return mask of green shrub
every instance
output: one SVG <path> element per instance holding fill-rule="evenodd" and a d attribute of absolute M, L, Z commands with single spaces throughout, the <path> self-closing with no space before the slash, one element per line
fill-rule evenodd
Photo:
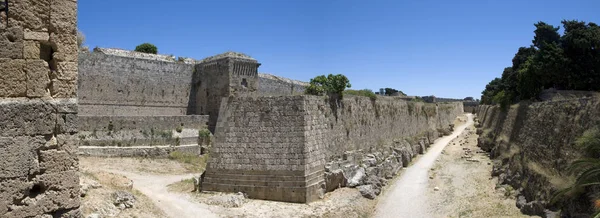
<path fill-rule="evenodd" d="M 140 52 L 153 54 L 157 54 L 158 52 L 158 50 L 156 46 L 152 44 L 148 43 L 144 43 L 137 46 L 136 45 L 135 51 Z"/>
<path fill-rule="evenodd" d="M 368 97 L 372 100 L 374 100 L 378 97 L 377 96 L 373 91 L 368 89 L 358 90 L 349 90 L 351 89 L 343 91 L 344 96 L 345 95 L 349 95 L 362 96 Z"/>
<path fill-rule="evenodd" d="M 341 99 L 343 96 L 343 92 L 346 88 L 350 88 L 351 86 L 347 77 L 341 74 L 334 75 L 330 73 L 327 77 L 323 75 L 318 76 L 310 80 L 310 85 L 305 89 L 305 94 L 314 95 L 321 95 L 325 94 L 332 95 L 338 95 Z"/>

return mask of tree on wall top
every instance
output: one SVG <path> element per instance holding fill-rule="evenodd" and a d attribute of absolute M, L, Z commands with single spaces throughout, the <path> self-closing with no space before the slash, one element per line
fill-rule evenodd
<path fill-rule="evenodd" d="M 340 98 L 343 96 L 343 92 L 346 88 L 350 88 L 351 86 L 347 77 L 341 74 L 334 75 L 330 73 L 328 76 L 322 75 L 316 77 L 310 80 L 310 85 L 306 88 L 305 93 L 312 95 L 321 95 L 325 94 L 339 96 Z"/>
<path fill-rule="evenodd" d="M 158 50 L 156 46 L 152 44 L 148 43 L 144 43 L 137 46 L 136 45 L 135 51 L 140 52 L 153 54 L 157 54 L 158 52 Z"/>

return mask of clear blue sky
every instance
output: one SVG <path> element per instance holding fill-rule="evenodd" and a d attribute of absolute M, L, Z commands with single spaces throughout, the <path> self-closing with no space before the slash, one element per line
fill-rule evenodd
<path fill-rule="evenodd" d="M 410 95 L 432 95 L 459 98 L 470 96 L 477 98 L 490 80 L 500 75 L 504 67 L 510 66 L 512 58 L 519 47 L 530 45 L 533 37 L 534 23 L 541 20 L 559 26 L 561 19 L 575 19 L 600 23 L 600 0 L 527 0 L 435 0 L 404 1 L 400 0 L 216 0 L 171 0 L 167 1 L 147 0 L 79 0 L 79 28 L 86 36 L 86 45 L 92 47 L 107 47 L 133 50 L 140 43 L 149 42 L 158 46 L 160 54 L 170 54 L 198 59 L 231 50 L 246 53 L 262 63 L 259 71 L 304 81 L 321 74 L 342 73 L 349 77 L 353 89 L 371 89 L 375 91 L 382 87 L 391 87 L 401 90 Z"/>

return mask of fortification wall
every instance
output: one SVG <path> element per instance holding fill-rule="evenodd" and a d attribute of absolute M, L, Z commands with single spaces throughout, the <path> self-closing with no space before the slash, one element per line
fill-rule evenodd
<path fill-rule="evenodd" d="M 102 156 L 132 156 L 136 155 L 149 156 L 165 156 L 168 152 L 173 150 L 190 151 L 199 154 L 202 143 L 199 144 L 199 131 L 207 129 L 208 115 L 185 115 L 181 116 L 80 116 L 79 143 L 79 155 Z M 186 149 L 178 149 L 182 145 L 187 145 Z"/>
<path fill-rule="evenodd" d="M 109 55 L 98 52 L 80 53 L 78 62 L 79 68 L 79 93 L 80 115 L 112 115 L 135 116 L 162 115 L 183 115 L 187 114 L 194 69 L 194 65 L 182 63 L 120 56 Z"/>
<path fill-rule="evenodd" d="M 600 123 L 600 97 L 586 97 L 530 103 L 525 102 L 511 106 L 506 112 L 497 106 L 482 105 L 477 108 L 477 114 L 482 129 L 479 141 L 479 146 L 490 152 L 495 161 L 493 174 L 499 177 L 499 183 L 513 186 L 516 190 L 521 189 L 518 205 L 523 213 L 543 216 L 546 208 L 554 210 L 562 209 L 563 214 L 570 215 L 585 212 L 589 209 L 589 199 L 577 199 L 566 202 L 561 206 L 547 204 L 555 191 L 564 187 L 572 182 L 566 170 L 570 163 L 578 158 L 582 157 L 581 148 L 577 148 L 574 144 L 575 140 L 588 129 Z"/>
<path fill-rule="evenodd" d="M 332 106 L 326 98 L 315 96 L 284 96 L 282 97 L 231 97 L 222 101 L 221 110 L 216 131 L 216 141 L 212 148 L 211 155 L 202 187 L 206 190 L 232 192 L 243 191 L 252 198 L 296 202 L 308 202 L 318 199 L 324 193 L 326 163 L 331 160 L 337 160 L 349 151 L 384 150 L 384 144 L 393 144 L 393 140 L 423 136 L 429 142 L 437 138 L 437 128 L 447 128 L 463 110 L 461 103 L 433 104 L 407 102 L 392 98 L 381 98 L 373 101 L 365 97 L 346 97 L 339 106 Z M 407 147 L 426 146 L 422 143 L 414 142 Z"/>
<path fill-rule="evenodd" d="M 57 0 L 51 1 L 10 1 L 8 5 L 10 13 L 7 26 L 5 13 L 0 11 L 0 69 L 0 217 L 82 217 L 80 212 L 78 160 L 76 155 L 77 143 L 77 85 L 77 53 L 76 32 L 77 0 Z"/>
<path fill-rule="evenodd" d="M 258 94 L 262 96 L 283 96 L 303 94 L 306 87 L 308 83 L 293 80 L 268 74 L 264 74 L 260 73 L 259 76 Z"/>

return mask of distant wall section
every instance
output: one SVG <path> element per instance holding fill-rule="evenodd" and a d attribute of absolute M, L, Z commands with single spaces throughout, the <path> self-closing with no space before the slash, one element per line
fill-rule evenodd
<path fill-rule="evenodd" d="M 159 115 L 185 115 L 187 111 L 194 67 L 192 64 L 109 55 L 97 52 L 79 54 L 79 90 L 78 94 L 79 102 L 79 114 L 84 115 L 123 115 L 136 116 Z"/>
<path fill-rule="evenodd" d="M 303 94 L 305 90 L 309 83 L 302 82 L 268 74 L 259 73 L 259 85 L 258 94 L 262 96 L 282 96 Z"/>

